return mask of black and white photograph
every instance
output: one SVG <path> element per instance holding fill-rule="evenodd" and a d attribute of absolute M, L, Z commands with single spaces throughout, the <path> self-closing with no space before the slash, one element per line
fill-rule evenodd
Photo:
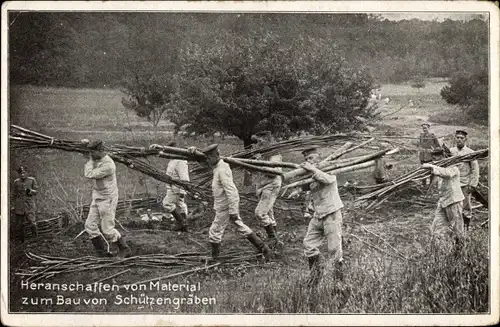
<path fill-rule="evenodd" d="M 498 99 L 499 8 L 491 2 L 291 2 L 273 1 L 127 2 L 13 1 L 2 5 L 1 321 L 6 326 L 132 326 L 303 325 L 491 325 L 499 322 Z"/>

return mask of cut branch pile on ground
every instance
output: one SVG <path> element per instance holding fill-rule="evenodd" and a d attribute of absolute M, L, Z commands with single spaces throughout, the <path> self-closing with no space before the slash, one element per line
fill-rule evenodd
<path fill-rule="evenodd" d="M 116 216 L 119 217 L 124 216 L 132 211 L 137 211 L 143 209 L 151 208 L 158 205 L 158 199 L 155 197 L 146 197 L 142 198 L 130 199 L 124 200 L 120 200 L 117 204 L 116 212 Z M 90 204 L 87 204 L 77 207 L 77 212 L 81 212 L 81 218 L 86 218 L 89 212 Z"/>
<path fill-rule="evenodd" d="M 176 270 L 175 276 L 188 274 L 196 271 L 209 269 L 216 266 L 236 264 L 258 259 L 262 257 L 261 254 L 250 251 L 243 251 L 239 250 L 220 254 L 218 261 L 213 261 L 208 253 L 198 252 L 179 253 L 174 255 L 164 254 L 149 254 L 139 255 L 123 259 L 88 256 L 76 258 L 69 258 L 38 254 L 31 252 L 27 252 L 26 255 L 32 264 L 26 268 L 19 268 L 15 275 L 23 276 L 26 281 L 33 282 L 40 280 L 62 275 L 91 270 L 118 268 L 127 270 L 112 275 L 95 282 L 101 282 L 126 272 L 133 268 L 143 267 L 168 269 L 181 268 Z M 156 279 L 165 279 L 169 276 L 163 276 Z M 135 283 L 149 282 L 149 280 Z"/>
<path fill-rule="evenodd" d="M 369 209 L 379 205 L 390 197 L 394 193 L 408 187 L 413 183 L 430 177 L 432 176 L 432 171 L 421 167 L 401 176 L 388 183 L 383 184 L 377 189 L 356 199 L 357 202 L 363 204 L 370 200 L 373 201 L 368 205 L 367 209 Z M 488 157 L 489 149 L 483 149 L 465 155 L 455 156 L 433 162 L 433 164 L 442 167 L 447 167 L 464 162 L 469 162 L 475 160 L 486 158 Z"/>

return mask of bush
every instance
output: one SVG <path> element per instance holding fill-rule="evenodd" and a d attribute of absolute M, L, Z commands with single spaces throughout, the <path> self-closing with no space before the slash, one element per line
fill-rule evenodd
<path fill-rule="evenodd" d="M 473 73 L 455 75 L 451 80 L 449 86 L 445 86 L 440 92 L 441 96 L 447 103 L 459 106 L 466 113 L 471 117 L 480 120 L 487 120 L 489 112 L 488 101 L 488 74 L 487 70 L 481 70 Z"/>

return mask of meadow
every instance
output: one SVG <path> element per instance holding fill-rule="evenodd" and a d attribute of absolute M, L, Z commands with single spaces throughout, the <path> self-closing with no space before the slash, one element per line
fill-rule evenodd
<path fill-rule="evenodd" d="M 339 283 L 327 275 L 316 292 L 309 291 L 303 284 L 309 270 L 302 252 L 302 241 L 309 221 L 293 210 L 275 210 L 280 234 L 286 245 L 283 253 L 268 263 L 250 263 L 197 273 L 179 280 L 200 281 L 203 286 L 200 295 L 216 297 L 216 306 L 188 306 L 170 307 L 137 305 L 127 306 L 110 304 L 105 306 L 61 306 L 23 305 L 19 289 L 20 277 L 14 274 L 16 267 L 25 263 L 22 250 L 68 257 L 92 255 L 92 246 L 85 236 L 74 238 L 83 228 L 83 222 L 76 223 L 59 236 L 28 243 L 25 248 L 11 248 L 10 279 L 10 309 L 15 312 L 54 311 L 81 312 L 264 313 L 482 313 L 489 312 L 489 227 L 481 224 L 488 219 L 488 210 L 477 209 L 466 248 L 457 257 L 448 256 L 431 245 L 429 229 L 435 204 L 417 205 L 410 201 L 411 194 L 399 194 L 379 208 L 368 213 L 352 204 L 355 194 L 341 188 L 344 204 L 344 225 L 346 268 L 344 283 Z M 121 104 L 121 93 L 115 90 L 63 89 L 18 86 L 10 89 L 10 122 L 55 137 L 76 140 L 84 138 L 100 138 L 110 143 L 144 146 L 154 143 L 164 144 L 172 138 L 171 127 L 166 121 L 155 128 L 125 110 Z M 381 103 L 381 120 L 375 123 L 373 134 L 392 136 L 410 149 L 415 148 L 422 121 L 432 122 L 432 131 L 450 147 L 453 143 L 453 134 L 456 128 L 466 128 L 469 132 L 469 144 L 472 149 L 488 148 L 488 126 L 456 121 L 457 109 L 447 105 L 438 95 L 443 83 L 428 83 L 424 89 L 416 90 L 407 85 L 382 85 L 383 97 L 390 97 L 390 104 Z M 83 177 L 84 157 L 78 154 L 46 150 L 11 151 L 9 159 L 10 183 L 14 180 L 16 166 L 26 165 L 39 182 L 41 191 L 37 197 L 38 219 L 53 218 L 61 210 L 71 211 L 75 206 L 90 202 L 90 185 Z M 160 253 L 207 250 L 207 231 L 214 214 L 208 209 L 190 217 L 190 224 L 196 228 L 186 237 L 173 231 L 131 230 L 126 234 L 135 254 Z M 117 175 L 121 200 L 142 196 L 162 196 L 166 190 L 162 183 L 117 164 Z M 219 139 L 185 138 L 178 136 L 179 146 L 203 146 L 218 141 L 223 155 L 240 150 L 243 144 L 234 138 Z M 54 277 L 51 281 L 60 283 L 72 281 L 92 282 L 115 273 L 111 268 Z M 112 279 L 113 283 L 125 284 L 165 275 L 165 270 L 141 268 Z M 419 166 L 416 152 L 404 151 L 395 159 L 399 162 L 391 173 L 395 176 Z M 228 227 L 223 244 L 223 251 L 237 248 L 250 249 L 249 245 Z M 339 176 L 340 183 L 355 181 L 361 184 L 371 184 L 371 171 L 365 170 Z M 242 218 L 251 228 L 262 233 L 253 215 L 254 203 L 242 202 Z M 481 162 L 481 182 L 488 186 L 488 162 Z M 235 179 L 241 192 L 252 191 L 242 186 L 243 175 L 241 171 L 234 171 Z M 166 168 L 166 159 L 152 158 L 149 162 L 161 169 Z M 290 153 L 285 156 L 286 161 L 301 162 L 300 153 Z M 57 292 L 43 291 L 44 296 L 55 296 Z M 132 217 L 120 217 L 120 221 L 125 224 Z M 161 296 L 161 293 L 149 292 L 148 296 Z M 408 106 L 410 98 L 416 106 Z M 435 192 L 429 198 L 437 199 Z M 28 296 L 38 296 L 35 291 Z M 110 299 L 116 294 L 106 294 Z"/>

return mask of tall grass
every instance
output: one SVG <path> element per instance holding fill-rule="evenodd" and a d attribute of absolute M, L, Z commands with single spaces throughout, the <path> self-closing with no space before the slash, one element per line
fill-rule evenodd
<path fill-rule="evenodd" d="M 281 269 L 274 270 L 266 279 L 263 287 L 253 287 L 253 296 L 232 294 L 232 302 L 237 303 L 239 310 L 246 312 L 281 313 L 477 313 L 489 311 L 488 276 L 488 252 L 485 243 L 474 238 L 470 240 L 467 246 L 459 253 L 446 253 L 430 245 L 422 255 L 412 261 L 397 264 L 383 259 L 374 260 L 370 254 L 366 253 L 349 262 L 345 270 L 344 282 L 336 281 L 330 274 L 326 274 L 317 290 L 310 290 L 306 285 L 306 261 L 303 269 L 298 271 Z M 228 311 L 234 309 L 229 304 Z"/>

